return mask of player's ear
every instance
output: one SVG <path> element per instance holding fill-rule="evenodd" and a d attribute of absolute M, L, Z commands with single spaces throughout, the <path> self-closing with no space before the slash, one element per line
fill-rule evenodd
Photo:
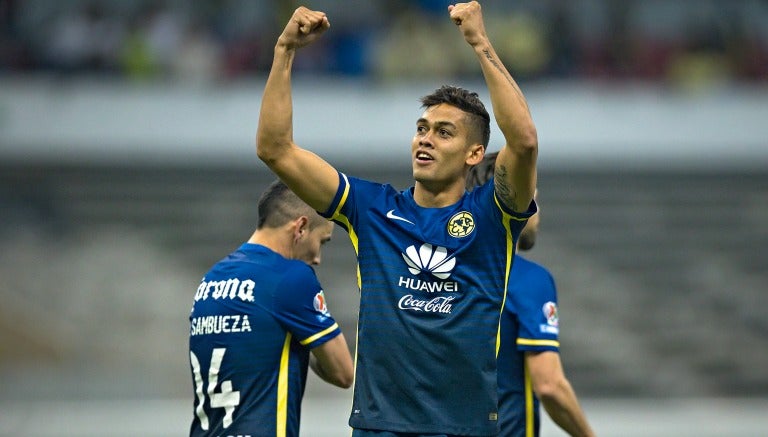
<path fill-rule="evenodd" d="M 293 231 L 293 239 L 295 243 L 302 238 L 305 234 L 309 232 L 309 218 L 305 216 L 301 216 L 294 220 Z"/>
<path fill-rule="evenodd" d="M 471 145 L 468 151 L 466 162 L 467 165 L 472 166 L 479 164 L 483 160 L 485 153 L 485 148 L 481 143 L 476 143 Z"/>

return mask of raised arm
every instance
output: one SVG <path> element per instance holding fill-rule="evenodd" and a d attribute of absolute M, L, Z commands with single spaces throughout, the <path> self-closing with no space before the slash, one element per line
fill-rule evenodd
<path fill-rule="evenodd" d="M 500 149 L 495 168 L 495 191 L 500 200 L 513 210 L 519 212 L 526 211 L 533 197 L 536 185 L 536 162 L 538 150 L 537 133 L 526 100 L 517 84 L 498 57 L 486 33 L 480 4 L 475 1 L 448 6 L 450 17 L 458 26 L 467 42 L 476 53 L 488 88 L 496 121 L 504 136 L 506 144 Z"/>
<path fill-rule="evenodd" d="M 339 183 L 337 172 L 331 165 L 315 154 L 298 146 L 293 140 L 293 124 L 291 80 L 293 63 L 297 50 L 313 42 L 331 26 L 324 12 L 312 11 L 304 7 L 298 7 L 275 44 L 273 63 L 265 87 L 261 105 L 257 134 L 257 155 L 287 186 L 309 205 L 320 212 L 326 210 L 333 198 Z"/>

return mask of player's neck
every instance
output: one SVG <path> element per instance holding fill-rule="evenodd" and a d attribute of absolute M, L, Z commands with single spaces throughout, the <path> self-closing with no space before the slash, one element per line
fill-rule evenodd
<path fill-rule="evenodd" d="M 289 239 L 282 233 L 280 229 L 271 229 L 267 230 L 256 230 L 249 239 L 247 243 L 261 245 L 281 255 L 286 258 L 291 258 L 293 251 Z"/>
<path fill-rule="evenodd" d="M 450 206 L 459 201 L 465 192 L 463 180 L 461 184 L 454 184 L 450 186 L 434 187 L 416 180 L 414 187 L 414 200 L 418 206 L 429 208 L 438 208 Z"/>

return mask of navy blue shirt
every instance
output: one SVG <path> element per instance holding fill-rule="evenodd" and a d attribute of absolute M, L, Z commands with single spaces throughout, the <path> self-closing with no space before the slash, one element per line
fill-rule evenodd
<path fill-rule="evenodd" d="M 227 435 L 270 436 L 298 436 L 301 404 L 306 382 L 310 349 L 321 345 L 340 334 L 340 329 L 328 311 L 323 291 L 312 268 L 302 261 L 287 259 L 263 246 L 247 243 L 212 267 L 202 280 L 195 295 L 190 318 L 189 350 L 193 384 L 195 391 L 194 415 L 190 431 L 191 436 Z"/>
<path fill-rule="evenodd" d="M 498 428 L 496 369 L 499 321 L 517 238 L 527 219 L 537 210 L 533 201 L 527 213 L 517 214 L 502 207 L 495 197 L 492 184 L 487 184 L 465 194 L 456 204 L 442 208 L 422 208 L 415 203 L 412 189 L 398 193 L 393 187 L 348 177 L 340 172 L 340 183 L 336 196 L 328 210 L 322 213 L 346 229 L 356 250 L 361 294 L 358 327 L 356 374 L 350 425 L 355 428 L 400 432 L 472 435 L 496 435 Z"/>

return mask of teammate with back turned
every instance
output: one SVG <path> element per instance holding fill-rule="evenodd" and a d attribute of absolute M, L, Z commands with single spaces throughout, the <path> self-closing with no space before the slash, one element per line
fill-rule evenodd
<path fill-rule="evenodd" d="M 347 388 L 352 384 L 353 364 L 345 338 L 327 307 L 324 293 L 311 266 L 320 264 L 321 245 L 331 238 L 334 227 L 303 202 L 281 182 L 277 181 L 266 189 L 258 203 L 259 225 L 248 241 L 213 266 L 203 278 L 194 297 L 190 320 L 189 350 L 192 377 L 196 398 L 190 436 L 247 435 L 253 437 L 298 437 L 302 401 L 309 367 L 324 380 L 336 386 Z"/>

